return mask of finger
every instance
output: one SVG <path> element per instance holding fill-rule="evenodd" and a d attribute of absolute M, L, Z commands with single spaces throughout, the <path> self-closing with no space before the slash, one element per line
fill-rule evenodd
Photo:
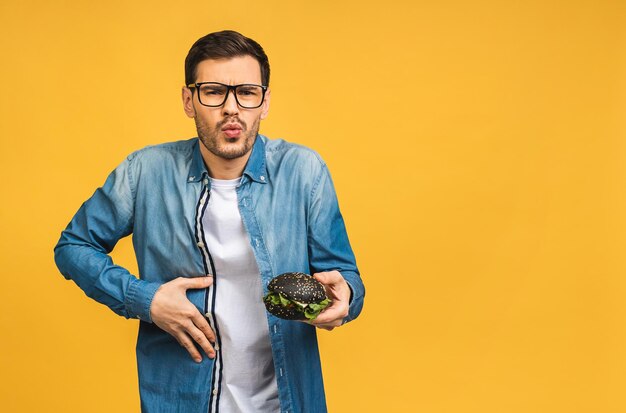
<path fill-rule="evenodd" d="M 178 284 L 185 289 L 197 289 L 206 288 L 213 283 L 213 276 L 208 276 L 192 277 L 179 277 Z"/>
<path fill-rule="evenodd" d="M 213 343 L 216 341 L 216 337 L 206 318 L 202 316 L 199 312 L 195 312 L 197 313 L 192 317 L 193 324 L 200 330 L 211 343 Z"/>
<path fill-rule="evenodd" d="M 315 273 L 313 277 L 326 286 L 331 286 L 341 281 L 343 278 L 338 271 L 332 271 L 328 272 Z"/>
<path fill-rule="evenodd" d="M 190 355 L 192 359 L 198 363 L 202 361 L 202 357 L 189 337 L 185 332 L 181 332 L 175 336 L 180 345 L 186 349 Z"/>
<path fill-rule="evenodd" d="M 186 331 L 189 336 L 202 348 L 209 358 L 213 358 L 215 355 L 215 351 L 209 342 L 207 338 L 203 332 L 194 325 L 192 324 L 188 326 Z"/>
<path fill-rule="evenodd" d="M 341 326 L 343 322 L 342 318 L 328 322 L 322 323 L 316 323 L 312 322 L 308 324 L 315 326 L 316 327 L 323 328 L 332 327 L 332 328 Z"/>
<path fill-rule="evenodd" d="M 348 306 L 343 303 L 339 301 L 334 301 L 330 306 L 325 309 L 313 320 L 312 319 L 312 324 L 318 325 L 319 324 L 331 323 L 335 321 L 340 321 L 348 315 Z"/>
<path fill-rule="evenodd" d="M 335 327 L 339 327 L 341 324 L 341 322 L 332 322 L 334 323 L 329 323 L 319 324 L 307 323 L 309 324 L 314 326 L 314 327 L 330 331 L 334 329 Z"/>
<path fill-rule="evenodd" d="M 339 272 L 335 271 L 331 272 L 321 273 L 317 273 L 313 276 L 324 286 L 327 297 L 333 300 L 341 299 L 341 293 L 344 287 L 348 288 L 346 283 L 344 279 Z"/>
<path fill-rule="evenodd" d="M 323 272 L 321 273 L 317 273 L 313 274 L 313 276 L 314 278 L 325 286 L 327 286 L 329 283 L 328 277 L 328 273 Z"/>

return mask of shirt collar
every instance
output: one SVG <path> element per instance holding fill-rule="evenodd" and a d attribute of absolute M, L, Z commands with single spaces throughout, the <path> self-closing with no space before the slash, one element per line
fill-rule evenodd
<path fill-rule="evenodd" d="M 245 168 L 242 174 L 247 176 L 252 180 L 259 183 L 267 183 L 267 172 L 265 158 L 265 137 L 258 133 L 251 153 Z M 197 182 L 209 177 L 200 149 L 200 140 L 196 137 L 193 147 L 191 164 L 187 181 L 190 182 Z"/>
<path fill-rule="evenodd" d="M 267 183 L 268 180 L 267 173 L 265 155 L 265 137 L 259 134 L 258 133 L 252 149 L 252 152 L 244 170 L 243 175 L 247 175 L 252 180 L 259 183 Z"/>

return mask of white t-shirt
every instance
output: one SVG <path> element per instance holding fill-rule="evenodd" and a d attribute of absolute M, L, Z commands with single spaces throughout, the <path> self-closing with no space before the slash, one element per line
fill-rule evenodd
<path fill-rule="evenodd" d="M 214 299 L 215 307 L 214 315 L 221 345 L 217 350 L 211 411 L 215 411 L 217 402 L 221 413 L 235 413 L 279 412 L 280 408 L 266 313 L 262 298 L 263 293 L 259 269 L 239 212 L 236 190 L 241 178 L 233 180 L 223 180 L 211 179 L 211 191 L 208 205 L 202 219 L 205 239 L 215 268 L 213 292 L 209 297 L 209 313 Z"/>

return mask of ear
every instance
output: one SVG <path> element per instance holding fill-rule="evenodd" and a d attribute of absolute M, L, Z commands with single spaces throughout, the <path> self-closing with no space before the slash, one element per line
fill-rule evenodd
<path fill-rule="evenodd" d="M 262 108 L 260 119 L 262 120 L 266 118 L 268 115 L 270 105 L 271 89 L 268 89 L 265 94 L 264 101 L 261 108 Z"/>
<path fill-rule="evenodd" d="M 195 110 L 193 104 L 193 94 L 191 89 L 185 86 L 182 89 L 182 99 L 184 111 L 187 116 L 191 118 L 195 118 Z"/>

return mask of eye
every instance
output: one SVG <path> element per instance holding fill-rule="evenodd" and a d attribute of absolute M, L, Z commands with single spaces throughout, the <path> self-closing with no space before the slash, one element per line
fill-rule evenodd
<path fill-rule="evenodd" d="M 220 96 L 224 95 L 225 91 L 225 88 L 219 86 L 213 85 L 203 85 L 200 90 L 201 93 L 206 96 Z"/>
<path fill-rule="evenodd" d="M 239 87 L 237 90 L 237 94 L 241 96 L 255 96 L 259 94 L 260 92 L 260 88 L 252 86 L 247 86 L 243 87 Z"/>

